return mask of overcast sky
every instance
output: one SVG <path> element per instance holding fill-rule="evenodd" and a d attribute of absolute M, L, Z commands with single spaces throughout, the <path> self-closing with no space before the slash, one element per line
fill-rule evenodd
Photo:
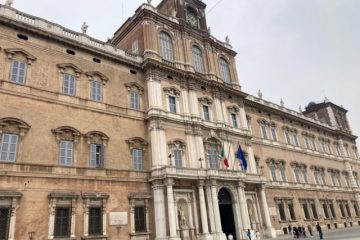
<path fill-rule="evenodd" d="M 265 99 L 278 103 L 282 97 L 286 106 L 298 111 L 299 105 L 305 106 L 311 101 L 321 102 L 326 96 L 336 104 L 342 105 L 349 110 L 348 117 L 354 133 L 360 136 L 360 78 L 360 0 L 222 0 L 203 0 L 208 6 L 207 20 L 212 34 L 221 41 L 228 35 L 233 48 L 237 53 L 237 68 L 240 81 L 244 91 L 255 95 L 260 88 Z M 14 7 L 25 12 L 57 23 L 74 30 L 79 31 L 83 21 L 89 24 L 88 34 L 103 41 L 112 36 L 115 31 L 136 9 L 144 0 L 28 0 L 14 0 Z M 157 5 L 161 0 L 154 0 L 152 4 Z"/>

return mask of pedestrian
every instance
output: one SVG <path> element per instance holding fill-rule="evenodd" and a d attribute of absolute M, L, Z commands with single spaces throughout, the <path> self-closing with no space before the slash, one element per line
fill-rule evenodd
<path fill-rule="evenodd" d="M 317 223 L 316 226 L 316 228 L 319 234 L 319 238 L 322 239 L 323 239 L 323 233 L 320 225 L 318 221 Z"/>
<path fill-rule="evenodd" d="M 306 230 L 303 224 L 302 229 L 303 237 L 306 238 L 307 237 L 306 234 Z"/>
<path fill-rule="evenodd" d="M 298 225 L 298 229 L 299 237 L 302 237 L 303 233 L 302 234 L 302 229 L 300 225 Z"/>
<path fill-rule="evenodd" d="M 292 228 L 290 223 L 288 226 L 288 234 L 292 234 Z"/>
<path fill-rule="evenodd" d="M 251 240 L 251 230 L 249 228 L 247 231 L 247 236 L 249 240 Z"/>
<path fill-rule="evenodd" d="M 298 230 L 296 226 L 293 227 L 294 238 L 298 239 L 299 238 L 299 234 Z"/>

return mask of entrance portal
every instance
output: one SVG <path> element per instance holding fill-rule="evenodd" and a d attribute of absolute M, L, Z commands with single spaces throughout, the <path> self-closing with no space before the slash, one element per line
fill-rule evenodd
<path fill-rule="evenodd" d="M 232 202 L 231 196 L 229 192 L 225 188 L 221 188 L 218 194 L 221 223 L 223 232 L 224 233 L 225 233 L 227 237 L 229 234 L 232 234 L 234 239 L 236 239 L 236 234 L 234 216 Z"/>

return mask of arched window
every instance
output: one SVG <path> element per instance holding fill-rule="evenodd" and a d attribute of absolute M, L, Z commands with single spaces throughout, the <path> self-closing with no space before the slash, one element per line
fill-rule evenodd
<path fill-rule="evenodd" d="M 196 73 L 197 72 L 203 73 L 204 72 L 204 68 L 203 63 L 202 53 L 199 47 L 195 46 L 193 46 L 192 49 L 193 62 Z"/>
<path fill-rule="evenodd" d="M 172 61 L 173 59 L 173 49 L 172 40 L 169 34 L 165 32 L 160 32 L 160 41 L 161 55 L 165 60 Z"/>
<path fill-rule="evenodd" d="M 231 82 L 230 69 L 228 62 L 223 58 L 220 58 L 220 70 L 221 78 L 222 78 L 224 82 L 230 83 Z"/>

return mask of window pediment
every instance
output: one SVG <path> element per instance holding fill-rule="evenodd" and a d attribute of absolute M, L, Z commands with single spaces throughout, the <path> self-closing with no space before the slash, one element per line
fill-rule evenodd
<path fill-rule="evenodd" d="M 93 131 L 86 133 L 85 136 L 87 139 L 87 143 L 90 144 L 101 144 L 105 146 L 106 146 L 107 142 L 108 142 L 109 138 L 106 134 L 99 131 Z"/>
<path fill-rule="evenodd" d="M 76 129 L 72 127 L 67 126 L 63 126 L 52 130 L 53 133 L 58 141 L 63 140 L 72 141 L 77 142 L 81 136 L 81 132 Z"/>
<path fill-rule="evenodd" d="M 85 74 L 88 78 L 89 81 L 94 81 L 96 78 L 97 77 L 101 80 L 104 85 L 108 82 L 109 78 L 105 76 L 105 75 L 98 71 L 92 71 L 90 72 L 86 72 Z"/>
<path fill-rule="evenodd" d="M 0 119 L 0 133 L 5 132 L 15 134 L 19 134 L 20 136 L 24 136 L 30 128 L 31 126 L 29 125 L 25 122 L 19 119 L 15 118 L 4 118 Z"/>
<path fill-rule="evenodd" d="M 79 77 L 83 72 L 80 68 L 75 65 L 71 63 L 64 63 L 60 64 L 57 64 L 57 66 L 60 70 L 61 73 L 64 74 L 66 69 L 69 68 L 73 70 L 76 74 L 77 77 Z"/>
<path fill-rule="evenodd" d="M 27 60 L 27 62 L 30 66 L 37 58 L 25 50 L 20 48 L 7 48 L 9 49 L 4 49 L 5 53 L 7 54 L 7 58 L 10 60 L 12 60 L 14 56 L 14 55 L 21 54 L 25 56 Z"/>
<path fill-rule="evenodd" d="M 166 94 L 171 95 L 175 95 L 173 96 L 179 97 L 180 95 L 180 90 L 179 90 L 175 87 L 166 87 L 164 88 L 163 89 L 163 90 Z"/>
<path fill-rule="evenodd" d="M 238 105 L 231 105 L 233 106 L 229 106 L 227 107 L 230 112 L 236 112 L 236 113 L 240 111 L 240 109 Z"/>
<path fill-rule="evenodd" d="M 213 102 L 213 100 L 211 98 L 207 97 L 202 97 L 198 98 L 198 101 L 203 104 L 207 105 L 211 105 Z"/>
<path fill-rule="evenodd" d="M 186 146 L 186 144 L 183 140 L 179 139 L 174 139 L 176 140 L 170 141 L 168 143 L 169 148 L 174 149 L 178 149 L 185 150 Z"/>
<path fill-rule="evenodd" d="M 147 148 L 148 143 L 142 138 L 138 137 L 134 137 L 132 138 L 131 138 L 127 140 L 126 141 L 127 145 L 128 144 L 130 149 L 143 149 L 143 150 Z"/>
<path fill-rule="evenodd" d="M 136 91 L 140 93 L 141 94 L 143 93 L 144 89 L 141 85 L 135 82 L 129 82 L 131 83 L 127 83 L 123 84 L 125 85 L 126 88 L 127 86 L 128 91 Z"/>

